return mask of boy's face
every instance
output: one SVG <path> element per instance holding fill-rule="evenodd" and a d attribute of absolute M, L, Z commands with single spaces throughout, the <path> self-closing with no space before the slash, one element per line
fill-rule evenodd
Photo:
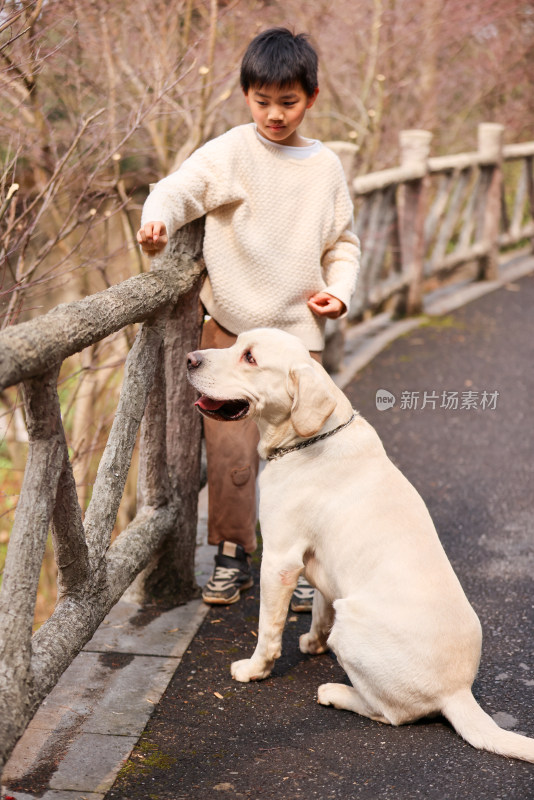
<path fill-rule="evenodd" d="M 315 102 L 319 90 L 318 87 L 310 98 L 299 83 L 288 87 L 266 86 L 252 88 L 244 94 L 259 133 L 265 138 L 272 142 L 288 146 L 301 146 L 306 143 L 297 131 L 307 111 Z"/>

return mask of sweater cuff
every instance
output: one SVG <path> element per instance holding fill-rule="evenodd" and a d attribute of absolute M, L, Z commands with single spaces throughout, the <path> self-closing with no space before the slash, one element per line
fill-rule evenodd
<path fill-rule="evenodd" d="M 341 319 L 348 315 L 352 293 L 343 282 L 339 282 L 323 288 L 323 291 L 335 297 L 344 303 L 346 309 L 344 313 L 336 319 Z"/>
<path fill-rule="evenodd" d="M 151 194 L 149 194 L 143 206 L 141 218 L 141 226 L 148 222 L 154 222 L 158 221 L 164 223 L 167 230 L 168 242 L 170 242 L 171 237 L 176 231 L 175 221 L 172 215 L 168 213 L 166 206 L 171 205 L 165 202 L 165 197 L 161 197 L 161 192 L 157 190 L 158 183 Z"/>

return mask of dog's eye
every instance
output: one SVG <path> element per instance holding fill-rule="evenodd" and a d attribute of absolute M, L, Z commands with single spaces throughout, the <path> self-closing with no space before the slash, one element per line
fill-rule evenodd
<path fill-rule="evenodd" d="M 256 365 L 256 361 L 252 354 L 250 350 L 248 350 L 243 353 L 243 359 L 248 363 L 252 365 Z"/>

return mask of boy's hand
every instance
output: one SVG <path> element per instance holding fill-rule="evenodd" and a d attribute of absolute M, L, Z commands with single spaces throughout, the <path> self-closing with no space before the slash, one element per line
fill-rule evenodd
<path fill-rule="evenodd" d="M 337 298 L 325 292 L 319 292 L 309 298 L 307 304 L 314 314 L 327 317 L 331 319 L 335 319 L 342 315 L 345 312 L 346 308 L 345 304 Z"/>
<path fill-rule="evenodd" d="M 137 240 L 144 252 L 151 256 L 163 250 L 168 241 L 167 230 L 164 222 L 159 221 L 147 222 L 137 233 Z"/>

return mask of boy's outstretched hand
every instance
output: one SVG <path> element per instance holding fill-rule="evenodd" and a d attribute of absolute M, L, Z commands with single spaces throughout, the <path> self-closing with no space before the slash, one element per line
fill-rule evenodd
<path fill-rule="evenodd" d="M 345 312 L 346 308 L 345 304 L 337 298 L 325 292 L 319 292 L 309 298 L 307 304 L 314 314 L 327 317 L 331 319 L 335 319 L 342 315 Z"/>
<path fill-rule="evenodd" d="M 149 255 L 153 255 L 164 249 L 168 241 L 167 231 L 165 223 L 161 221 L 147 222 L 137 233 L 137 240 L 144 252 Z"/>

